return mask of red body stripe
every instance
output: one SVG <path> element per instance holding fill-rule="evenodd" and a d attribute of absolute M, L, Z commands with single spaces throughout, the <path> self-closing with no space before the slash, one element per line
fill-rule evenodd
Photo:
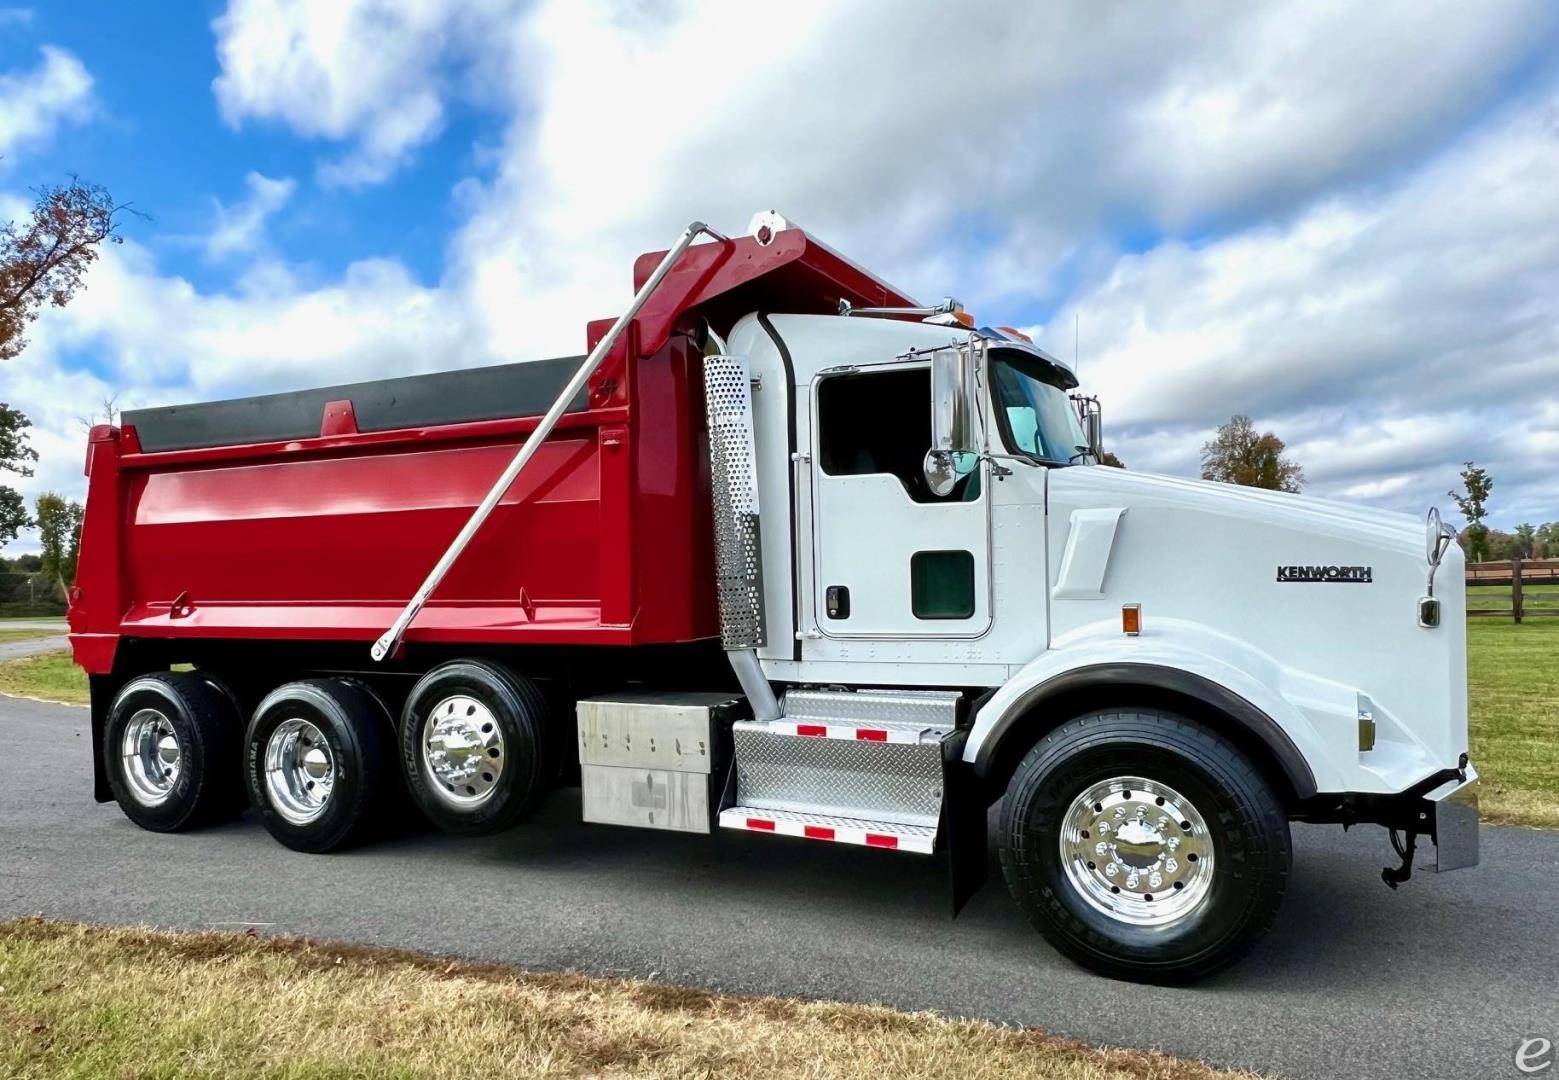
<path fill-rule="evenodd" d="M 855 733 L 856 739 L 862 741 L 873 741 L 882 742 L 887 740 L 887 731 L 880 729 L 868 729 L 858 728 Z"/>
<path fill-rule="evenodd" d="M 898 845 L 898 837 L 893 835 L 868 833 L 865 836 L 867 846 L 887 848 L 896 848 Z"/>
<path fill-rule="evenodd" d="M 826 737 L 827 732 L 826 725 L 798 724 L 796 728 L 797 734 L 801 736 L 816 737 Z"/>
<path fill-rule="evenodd" d="M 748 829 L 764 831 L 774 831 L 776 827 L 775 822 L 771 820 L 748 817 L 746 821 Z"/>
<path fill-rule="evenodd" d="M 835 830 L 830 827 L 826 827 L 807 825 L 804 828 L 804 836 L 808 838 L 827 840 L 833 840 L 835 837 Z"/>

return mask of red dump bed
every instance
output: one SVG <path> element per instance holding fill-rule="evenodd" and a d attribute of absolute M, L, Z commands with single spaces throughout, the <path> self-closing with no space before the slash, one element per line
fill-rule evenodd
<path fill-rule="evenodd" d="M 389 626 L 583 358 L 575 357 L 125 414 L 122 427 L 99 426 L 91 432 L 87 463 L 89 482 L 80 563 L 69 615 L 76 657 L 91 673 L 109 672 L 121 637 L 362 641 L 365 648 Z M 763 246 L 747 239 L 691 247 L 524 471 L 408 631 L 406 642 L 652 645 L 716 636 L 713 560 L 699 352 L 685 332 L 705 317 L 722 331 L 748 310 L 836 312 L 840 298 L 856 304 L 904 304 L 904 297 L 794 229 Z M 605 332 L 604 322 L 591 324 L 591 343 Z"/>

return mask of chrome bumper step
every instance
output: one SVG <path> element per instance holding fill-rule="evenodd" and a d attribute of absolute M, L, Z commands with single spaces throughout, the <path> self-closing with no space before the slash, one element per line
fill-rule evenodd
<path fill-rule="evenodd" d="M 800 813 L 737 805 L 722 811 L 719 816 L 720 827 L 922 854 L 933 854 L 935 847 L 937 830 L 935 826 L 908 825 L 894 822 L 871 821 L 834 815 Z"/>

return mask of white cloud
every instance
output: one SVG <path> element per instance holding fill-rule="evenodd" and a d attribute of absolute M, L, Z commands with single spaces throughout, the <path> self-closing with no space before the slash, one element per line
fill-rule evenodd
<path fill-rule="evenodd" d="M 1559 485 L 1537 448 L 1559 437 L 1559 184 L 1559 94 L 1509 111 L 1386 192 L 1321 200 L 1286 225 L 1258 226 L 1200 246 L 1172 243 L 1122 259 L 1105 278 L 1057 315 L 1041 340 L 1069 355 L 1076 312 L 1083 334 L 1082 378 L 1108 401 L 1123 456 L 1132 466 L 1191 471 L 1195 448 L 1230 412 L 1247 412 L 1278 432 L 1305 466 L 1313 489 L 1413 510 L 1443 496 L 1466 458 L 1488 466 L 1501 486 L 1494 520 L 1559 519 Z"/>
<path fill-rule="evenodd" d="M 300 282 L 287 267 L 271 262 L 229 291 L 201 292 L 185 279 L 160 273 L 149 251 L 133 243 L 104 251 L 88 285 L 67 310 L 46 312 L 18 364 L 22 373 L 53 369 L 70 355 L 90 355 L 96 365 L 112 371 L 117 385 L 132 391 L 121 403 L 127 407 L 173 401 L 220 397 L 429 370 L 480 362 L 448 293 L 418 284 L 400 263 L 383 258 L 351 263 L 339 281 L 319 286 Z"/>
<path fill-rule="evenodd" d="M 1012 3 L 961 13 L 952 42 L 945 11 L 934 6 L 878 8 L 798 0 L 779 19 L 744 5 L 694 2 L 631 8 L 587 0 L 540 3 L 511 45 L 517 104 L 495 180 L 471 191 L 472 217 L 456 245 L 456 271 L 469 280 L 499 341 L 518 344 L 544 309 L 575 315 L 599 311 L 602 279 L 621 281 L 626 259 L 694 217 L 740 225 L 754 208 L 774 206 L 922 296 L 951 291 L 986 310 L 1055 295 L 1059 266 L 1113 258 L 1100 236 L 1123 220 L 1152 231 L 1230 217 L 1288 213 L 1331 189 L 1420 153 L 1489 102 L 1500 82 L 1542 47 L 1533 27 L 1552 22 L 1552 12 L 1520 0 L 1474 11 L 1458 4 L 1313 5 L 1300 9 L 1240 4 L 1134 7 Z"/>
<path fill-rule="evenodd" d="M 444 96 L 452 87 L 444 69 L 447 51 L 460 45 L 473 49 L 489 38 L 495 17 L 515 14 L 516 4 L 449 0 L 233 0 L 213 25 L 221 71 L 212 86 L 225 119 L 235 128 L 248 118 L 281 121 L 303 136 L 353 144 L 345 155 L 321 165 L 320 179 L 329 185 L 358 186 L 384 181 L 441 130 L 445 116 Z"/>
<path fill-rule="evenodd" d="M 272 179 L 252 170 L 246 175 L 245 182 L 249 195 L 241 202 L 230 207 L 217 200 L 215 204 L 216 221 L 205 241 L 207 257 L 222 258 L 254 252 L 263 244 L 266 221 L 290 200 L 296 189 L 296 182 L 291 178 Z"/>
<path fill-rule="evenodd" d="M 67 460 L 49 483 L 79 485 L 74 419 L 108 386 L 129 388 L 128 405 L 245 393 L 578 351 L 586 320 L 622 310 L 634 254 L 666 244 L 694 216 L 733 230 L 756 208 L 775 206 L 856 259 L 927 298 L 953 291 L 992 321 L 1010 322 L 1071 290 L 1082 316 L 1083 378 L 1106 394 L 1107 421 L 1130 465 L 1192 474 L 1210 427 L 1238 407 L 1277 428 L 1307 467 L 1317 490 L 1402 506 L 1444 492 L 1464 455 L 1495 467 L 1497 514 L 1559 517 L 1559 483 L 1521 460 L 1559 444 L 1559 404 L 1551 392 L 1557 313 L 1551 104 L 1525 108 L 1494 124 L 1484 118 L 1520 78 L 1551 69 L 1557 9 L 1530 0 L 1279 7 L 1225 1 L 1124 8 L 1092 4 L 992 3 L 950 19 L 937 5 L 842 5 L 800 0 L 770 10 L 710 1 L 481 0 L 233 0 L 214 26 L 220 72 L 212 87 L 228 124 L 275 123 L 323 144 L 320 181 L 355 186 L 384 180 L 434 141 L 459 102 L 477 102 L 507 120 L 500 143 L 476 153 L 492 173 L 460 184 L 443 280 L 421 285 L 395 260 L 366 260 L 326 283 L 264 256 L 262 188 L 218 217 L 240 282 L 227 290 L 200 291 L 130 244 L 107 255 L 72 308 L 46 316 L 28 353 L 6 372 L 26 377 L 15 394 Z M 85 356 L 105 375 L 59 374 L 61 358 Z M 1071 305 L 1050 322 L 1070 353 Z M 1125 232 L 1151 250 L 1122 257 L 1115 247 Z"/>
<path fill-rule="evenodd" d="M 0 72 L 0 158 L 8 157 L 21 147 L 48 139 L 61 125 L 82 120 L 89 114 L 93 79 L 81 62 L 71 52 L 52 46 L 43 46 L 38 66 L 29 71 Z"/>
<path fill-rule="evenodd" d="M 212 399 L 470 365 L 490 360 L 471 339 L 450 294 L 417 284 L 402 265 L 390 259 L 354 262 L 337 282 L 315 288 L 296 281 L 289 269 L 274 263 L 247 277 L 237 290 L 204 293 L 182 278 L 161 274 L 147 249 L 128 241 L 104 251 L 86 286 L 67 309 L 46 309 L 30 334 L 31 343 L 19 358 L 6 363 L 0 397 L 25 412 L 35 424 L 29 439 L 41 457 L 34 478 L 2 478 L 30 501 L 41 491 L 56 490 L 78 499 L 85 493 L 81 469 L 86 427 L 107 397 L 123 408 Z M 26 533 L 6 555 L 35 549 L 36 537 Z"/>

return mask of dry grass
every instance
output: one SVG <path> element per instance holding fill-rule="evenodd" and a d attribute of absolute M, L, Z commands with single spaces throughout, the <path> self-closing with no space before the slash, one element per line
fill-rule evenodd
<path fill-rule="evenodd" d="M 357 1077 L 577 1076 L 820 1077 L 1033 1077 L 1066 1080 L 1200 1080 L 1241 1075 L 1158 1054 L 1093 1048 L 1040 1033 L 874 1007 L 735 996 L 635 982 L 540 974 L 378 950 L 228 934 L 113 930 L 29 918 L 0 924 L 0 1075 L 25 1080 L 46 1077 Z"/>

